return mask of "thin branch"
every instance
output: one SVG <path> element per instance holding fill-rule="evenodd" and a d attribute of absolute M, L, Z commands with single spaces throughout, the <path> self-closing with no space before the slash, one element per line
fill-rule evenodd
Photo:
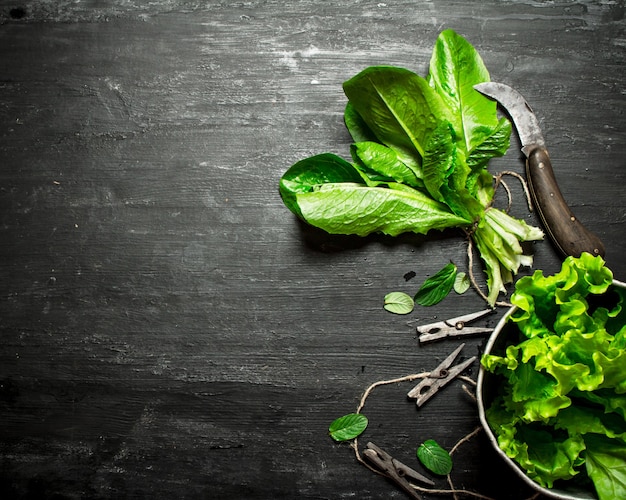
<path fill-rule="evenodd" d="M 388 380 L 379 381 L 374 383 L 367 388 L 364 393 L 356 410 L 356 413 L 360 413 L 364 406 L 367 399 L 371 393 L 376 387 L 404 382 L 407 381 L 412 381 L 419 378 L 425 378 L 429 376 L 429 372 L 424 372 L 422 373 L 409 375 L 394 379 Z"/>
<path fill-rule="evenodd" d="M 469 389 L 465 384 L 464 386 L 463 384 L 462 389 L 474 402 L 477 402 L 477 399 L 474 393 L 471 391 Z"/>
<path fill-rule="evenodd" d="M 482 298 L 488 303 L 488 298 L 481 289 L 476 280 L 474 274 L 473 270 L 474 266 L 473 260 L 473 242 L 470 234 L 468 237 L 467 251 L 468 261 L 468 275 L 471 283 L 473 287 Z"/>
<path fill-rule="evenodd" d="M 502 186 L 506 192 L 508 201 L 506 211 L 509 212 L 511 208 L 512 204 L 512 195 L 510 190 L 508 186 L 504 180 L 503 179 L 501 173 L 500 175 L 496 176 L 496 181 L 494 189 L 495 191 L 499 185 L 503 185 Z"/>
<path fill-rule="evenodd" d="M 458 375 L 456 378 L 464 381 L 475 387 L 476 387 L 477 383 L 476 381 L 469 377 L 464 375 Z"/>
<path fill-rule="evenodd" d="M 435 494 L 442 495 L 463 495 L 472 497 L 477 498 L 483 500 L 494 500 L 493 498 L 473 491 L 462 489 L 455 489 L 452 485 L 451 489 L 433 489 L 412 485 L 414 489 L 423 493 Z"/>
<path fill-rule="evenodd" d="M 473 497 L 482 500 L 495 500 L 492 498 L 472 491 L 461 489 L 455 489 L 449 474 L 448 477 L 448 483 L 451 489 L 434 489 L 422 487 L 411 483 L 411 487 L 420 492 L 432 494 L 447 495 L 453 495 L 454 498 L 458 498 L 457 495 L 463 495 Z M 376 387 L 393 384 L 429 377 L 430 371 L 417 374 L 413 374 L 393 379 L 378 381 L 372 384 L 366 389 L 361 398 L 357 408 L 356 413 L 360 413 L 364 407 L 367 399 Z M 350 444 L 353 449 L 357 461 L 376 474 L 387 477 L 385 473 L 377 469 L 364 460 L 359 450 L 358 438 L 354 438 Z M 457 442 L 450 452 L 450 456 L 462 444 L 470 439 L 480 431 L 480 427 Z M 476 382 L 471 378 L 464 376 L 459 376 L 459 378 L 475 386 Z"/>
<path fill-rule="evenodd" d="M 467 246 L 468 268 L 468 275 L 470 282 L 472 286 L 482 299 L 489 304 L 488 298 L 481 289 L 477 282 L 473 272 L 474 264 L 474 252 L 473 250 L 474 246 L 473 241 L 471 237 L 471 233 L 467 233 L 468 242 Z M 496 301 L 494 306 L 511 308 L 512 304 L 506 301 Z"/>
<path fill-rule="evenodd" d="M 355 453 L 356 460 L 370 470 L 378 475 L 385 476 L 383 472 L 370 465 L 367 461 L 364 460 L 359 450 L 358 442 L 358 438 L 354 438 L 350 444 L 353 449 Z"/>
<path fill-rule="evenodd" d="M 450 490 L 454 490 L 454 487 L 451 476 L 450 474 L 447 474 L 446 479 L 448 484 L 450 488 Z M 454 500 L 458 500 L 458 497 L 456 492 L 455 491 L 452 495 Z"/>
<path fill-rule="evenodd" d="M 459 447 L 463 444 L 468 441 L 476 435 L 482 430 L 481 426 L 477 427 L 471 432 L 459 440 L 454 446 L 449 453 L 450 453 L 450 455 L 454 454 Z"/>
<path fill-rule="evenodd" d="M 532 201 L 530 192 L 528 188 L 528 185 L 524 177 L 517 173 L 512 171 L 503 171 L 495 176 L 496 181 L 494 190 L 502 180 L 502 176 L 507 175 L 513 176 L 518 179 L 524 191 L 529 211 L 533 211 Z M 510 199 L 510 193 L 507 186 L 506 189 L 509 194 L 509 201 Z"/>

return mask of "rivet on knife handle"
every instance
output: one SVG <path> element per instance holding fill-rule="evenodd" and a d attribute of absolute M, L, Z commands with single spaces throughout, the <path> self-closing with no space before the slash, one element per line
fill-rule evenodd
<path fill-rule="evenodd" d="M 542 147 L 536 147 L 528 153 L 526 168 L 527 180 L 538 213 L 549 235 L 559 250 L 565 255 L 571 255 L 577 257 L 584 252 L 604 256 L 604 245 L 598 237 L 587 229 L 574 215 L 567 204 L 558 186 L 552 167 L 548 151 Z"/>
<path fill-rule="evenodd" d="M 519 135 L 522 146 L 522 151 L 526 157 L 527 180 L 538 212 L 545 228 L 555 245 L 564 255 L 577 257 L 584 252 L 604 256 L 604 246 L 599 238 L 581 224 L 571 211 L 559 189 L 538 121 L 531 108 L 523 97 L 514 89 L 504 84 L 493 82 L 486 82 L 473 86 L 476 90 L 500 103 L 511 118 Z"/>

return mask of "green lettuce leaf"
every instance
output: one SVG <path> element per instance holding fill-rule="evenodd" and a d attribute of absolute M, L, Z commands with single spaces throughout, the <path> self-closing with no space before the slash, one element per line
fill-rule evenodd
<path fill-rule="evenodd" d="M 497 117 L 496 111 L 497 103 L 485 97 L 474 89 L 474 85 L 491 80 L 489 74 L 481 58 L 473 46 L 465 39 L 452 30 L 444 30 L 437 39 L 430 62 L 428 82 L 441 98 L 448 110 L 448 115 L 454 127 L 458 139 L 469 159 L 471 153 L 491 138 L 491 152 L 500 155 L 504 154 L 508 148 L 508 137 L 494 134 L 504 126 Z M 502 141 L 497 148 L 494 148 L 494 135 Z"/>
<path fill-rule="evenodd" d="M 512 459 L 516 461 L 526 472 L 528 476 L 542 486 L 549 488 L 553 487 L 555 481 L 571 479 L 580 473 L 579 469 L 582 462 L 581 454 L 586 447 L 581 436 L 569 436 L 565 433 L 556 433 L 546 426 L 537 423 L 531 424 L 521 423 L 514 411 L 508 410 L 504 401 L 499 399 L 487 410 L 486 415 L 491 427 L 496 435 L 499 447 Z"/>
<path fill-rule="evenodd" d="M 501 210 L 492 207 L 484 212 L 484 216 L 475 227 L 472 236 L 479 250 L 481 257 L 485 263 L 485 269 L 489 291 L 488 300 L 491 305 L 495 304 L 499 292 L 506 292 L 505 284 L 513 281 L 513 274 L 517 273 L 520 266 L 532 266 L 532 256 L 526 255 L 520 242 L 533 241 L 543 238 L 543 233 L 537 228 L 528 225 L 524 222 L 514 218 Z"/>
<path fill-rule="evenodd" d="M 600 500 L 613 500 L 626 498 L 626 443 L 608 439 L 600 435 L 592 435 L 587 438 L 586 467 L 587 473 L 594 483 L 598 496 Z"/>
<path fill-rule="evenodd" d="M 511 125 L 507 119 L 498 117 L 496 103 L 474 90 L 473 85 L 489 80 L 489 75 L 479 54 L 464 38 L 447 29 L 438 36 L 431 59 L 427 77 L 423 78 L 406 69 L 389 66 L 374 66 L 367 68 L 345 82 L 343 88 L 348 100 L 344 112 L 344 122 L 354 141 L 351 147 L 352 164 L 330 154 L 318 155 L 293 165 L 280 180 L 279 189 L 286 206 L 306 222 L 333 233 L 363 235 L 373 232 L 382 232 L 394 236 L 403 232 L 426 233 L 432 229 L 459 227 L 474 240 L 484 262 L 489 292 L 486 300 L 493 306 L 520 266 L 531 266 L 532 256 L 523 254 L 520 242 L 540 239 L 542 233 L 505 214 L 500 216 L 490 207 L 494 192 L 493 176 L 487 170 L 488 159 L 503 155 L 509 148 Z"/>
<path fill-rule="evenodd" d="M 596 434 L 605 436 L 609 438 L 614 438 L 626 442 L 626 429 L 623 416 L 615 413 L 606 413 L 603 408 L 596 406 L 580 403 L 566 408 L 559 412 L 558 416 L 553 419 L 550 423 L 557 429 L 561 429 L 571 434 Z"/>
<path fill-rule="evenodd" d="M 453 126 L 458 146 L 463 152 L 469 172 L 464 186 L 475 199 L 485 207 L 491 202 L 494 193 L 492 175 L 486 175 L 485 169 L 490 158 L 504 155 L 510 146 L 511 124 L 506 118 L 498 118 L 496 112 L 497 104 L 475 90 L 473 86 L 491 79 L 482 59 L 474 47 L 465 39 L 452 30 L 445 30 L 438 36 L 431 58 L 427 80 L 431 86 L 441 98 L 448 110 L 447 117 Z"/>
<path fill-rule="evenodd" d="M 332 234 L 354 234 L 362 237 L 375 232 L 396 236 L 406 232 L 424 234 L 434 229 L 440 230 L 450 227 L 467 226 L 468 221 L 449 212 L 446 206 L 433 200 L 419 191 L 410 188 L 392 189 L 344 183 L 328 183 L 316 191 L 294 194 L 303 220 Z"/>
<path fill-rule="evenodd" d="M 354 143 L 351 147 L 351 152 L 356 167 L 375 185 L 390 182 L 402 183 L 418 189 L 424 188 L 424 183 L 416 176 L 414 171 L 401 161 L 394 150 L 380 143 L 368 141 Z"/>
<path fill-rule="evenodd" d="M 574 388 L 572 395 L 581 399 L 589 401 L 603 410 L 605 414 L 616 413 L 621 416 L 622 420 L 626 421 L 626 394 L 617 394 L 614 390 L 606 389 L 600 389 L 592 392 L 588 391 L 578 391 Z"/>
<path fill-rule="evenodd" d="M 415 171 L 420 178 L 420 167 L 426 140 L 442 119 L 446 119 L 447 109 L 439 97 L 428 84 L 425 79 L 406 69 L 388 66 L 372 66 L 364 70 L 343 84 L 344 91 L 354 109 L 380 142 L 395 150 L 401 160 Z"/>
<path fill-rule="evenodd" d="M 433 229 L 442 229 L 467 225 L 468 221 L 451 213 L 446 205 L 440 203 L 420 191 L 399 183 L 388 183 L 386 187 L 371 187 L 367 185 L 358 169 L 339 157 L 331 154 L 322 154 L 298 162 L 281 177 L 279 188 L 284 202 L 305 221 L 332 234 L 352 234 L 364 236 L 374 232 L 380 232 L 394 236 L 406 232 L 412 232 L 424 234 Z"/>
<path fill-rule="evenodd" d="M 601 257 L 584 254 L 579 258 L 569 257 L 563 262 L 561 270 L 553 276 L 545 276 L 539 271 L 518 281 L 511 301 L 518 307 L 509 317 L 519 328 L 519 339 L 513 339 L 503 352 L 484 355 L 481 362 L 485 369 L 498 375 L 501 384 L 498 397 L 487 410 L 488 420 L 497 437 L 499 446 L 524 469 L 529 476 L 543 486 L 552 487 L 555 481 L 567 479 L 584 470 L 593 482 L 600 498 L 621 498 L 625 496 L 626 459 L 626 346 L 623 342 L 624 326 L 623 305 L 626 294 L 621 287 L 612 286 L 612 274 Z M 619 318 L 622 322 L 621 326 L 613 322 Z"/>
<path fill-rule="evenodd" d="M 467 180 L 470 170 L 466 163 L 464 154 L 456 145 L 454 130 L 448 122 L 443 122 L 433 131 L 426 144 L 422 167 L 425 185 L 432 197 L 436 200 L 446 204 L 457 215 L 471 221 L 478 220 L 484 213 L 484 206 L 474 198 L 466 187 Z"/>
<path fill-rule="evenodd" d="M 348 131 L 352 137 L 354 142 L 366 142 L 370 141 L 375 142 L 377 141 L 376 135 L 372 131 L 358 113 L 351 102 L 347 102 L 344 112 L 344 122 Z"/>
<path fill-rule="evenodd" d="M 298 194 L 308 193 L 326 183 L 365 183 L 359 171 L 352 165 L 336 155 L 328 153 L 324 153 L 300 161 L 293 165 L 281 178 L 279 184 L 279 191 L 285 205 L 294 213 L 304 219 L 299 206 L 297 198 Z"/>

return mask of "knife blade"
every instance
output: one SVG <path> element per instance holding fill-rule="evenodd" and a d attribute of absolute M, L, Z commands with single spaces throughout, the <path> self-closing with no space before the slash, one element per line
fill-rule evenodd
<path fill-rule="evenodd" d="M 510 117 L 519 135 L 522 146 L 522 151 L 526 158 L 526 177 L 535 206 L 546 231 L 557 248 L 563 255 L 579 257 L 583 252 L 604 256 L 605 252 L 604 246 L 600 238 L 586 228 L 574 215 L 565 200 L 559 188 L 538 120 L 529 104 L 519 92 L 507 85 L 494 82 L 486 82 L 473 86 L 477 91 L 498 102 Z"/>

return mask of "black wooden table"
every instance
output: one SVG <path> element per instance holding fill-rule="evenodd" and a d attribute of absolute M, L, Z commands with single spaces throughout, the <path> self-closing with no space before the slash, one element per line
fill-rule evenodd
<path fill-rule="evenodd" d="M 68 1 L 0 1 L 0 498 L 406 498 L 395 486 L 357 463 L 350 447 L 332 442 L 326 432 L 332 419 L 354 410 L 364 389 L 373 382 L 429 370 L 459 343 L 454 340 L 419 346 L 415 326 L 484 308 L 481 298 L 470 292 L 400 318 L 382 310 L 382 297 L 391 290 L 414 292 L 422 281 L 450 260 L 466 267 L 465 239 L 457 232 L 395 238 L 332 237 L 300 224 L 283 205 L 276 190 L 279 177 L 295 161 L 326 150 L 347 157 L 350 140 L 342 121 L 342 82 L 371 64 L 392 64 L 425 74 L 433 43 L 441 30 L 452 27 L 478 49 L 494 79 L 515 86 L 528 98 L 540 119 L 563 193 L 576 214 L 605 240 L 608 264 L 617 277 L 626 278 L 624 243 L 626 156 L 625 80 L 626 36 L 623 1 L 321 1 Z M 457 381 L 419 410 L 406 397 L 410 383 L 377 388 L 365 407 L 371 423 L 365 437 L 416 468 L 415 449 L 424 439 L 435 439 L 448 448 L 478 425 L 476 406 Z M 481 433 L 455 453 L 454 485 L 499 498 L 527 498 L 530 494 L 498 460 Z M 560 268 L 560 258 L 548 241 L 535 244 L 535 267 L 551 274 Z M 524 171 L 516 140 L 506 157 L 493 161 L 490 169 Z M 515 214 L 537 225 L 517 186 L 512 183 Z M 480 353 L 485 337 L 469 339 L 464 356 Z"/>

